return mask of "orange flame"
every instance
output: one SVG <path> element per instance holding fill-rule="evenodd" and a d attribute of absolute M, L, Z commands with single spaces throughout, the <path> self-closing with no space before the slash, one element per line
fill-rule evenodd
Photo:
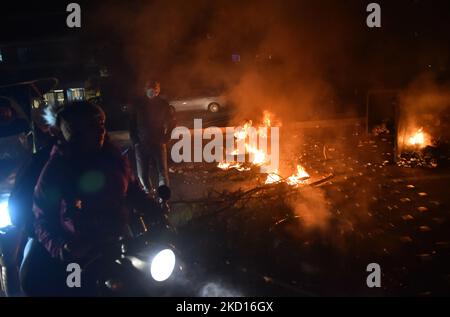
<path fill-rule="evenodd" d="M 245 151 L 250 154 L 251 162 L 252 165 L 261 166 L 268 162 L 269 156 L 264 150 L 257 148 L 255 144 L 249 144 L 247 138 L 249 137 L 250 129 L 252 126 L 252 121 L 248 120 L 243 127 L 237 127 L 234 136 L 238 141 L 244 141 Z M 283 182 L 291 186 L 297 186 L 301 184 L 307 184 L 310 177 L 303 166 L 299 164 L 297 167 L 297 172 L 285 179 L 278 174 L 278 170 L 268 173 L 264 184 L 271 184 Z M 232 162 L 220 162 L 217 167 L 224 170 L 228 170 L 233 168 L 239 171 L 246 171 L 251 169 L 242 165 L 242 163 Z M 273 115 L 267 111 L 264 111 L 263 116 L 262 128 L 267 128 L 271 127 Z M 268 129 L 258 129 L 258 134 L 263 137 L 267 137 L 266 130 Z M 238 149 L 236 149 L 229 154 L 234 155 L 244 154 L 245 153 L 240 153 Z M 276 125 L 279 125 L 278 121 Z"/>
<path fill-rule="evenodd" d="M 419 148 L 420 149 L 426 147 L 426 146 L 431 144 L 431 139 L 430 135 L 423 131 L 423 128 L 421 127 L 411 135 L 407 138 L 407 140 L 406 144 L 411 147 Z"/>
<path fill-rule="evenodd" d="M 408 139 L 410 145 L 423 145 L 425 142 L 425 136 L 423 130 L 423 128 L 420 128 L 416 133 L 411 136 L 410 135 L 409 141 Z"/>
<path fill-rule="evenodd" d="M 218 163 L 217 167 L 224 170 L 230 169 L 230 167 L 231 163 L 227 162 L 222 162 Z"/>
<path fill-rule="evenodd" d="M 308 180 L 310 176 L 306 171 L 303 166 L 299 165 L 297 165 L 297 173 L 290 176 L 287 179 L 283 180 L 279 174 L 278 176 L 278 172 L 276 169 L 274 172 L 267 174 L 266 181 L 265 179 L 265 184 L 270 184 L 284 182 L 291 186 L 296 186 L 302 184 L 307 184 Z"/>
<path fill-rule="evenodd" d="M 264 111 L 264 119 L 263 121 L 265 126 L 267 127 L 271 127 L 271 113 L 267 111 Z"/>
<path fill-rule="evenodd" d="M 218 163 L 217 167 L 223 170 L 229 170 L 234 168 L 235 169 L 238 171 L 242 172 L 243 171 L 247 171 L 251 169 L 248 167 L 244 167 L 241 163 L 235 162 L 221 162 L 219 163 Z"/>
<path fill-rule="evenodd" d="M 307 183 L 307 181 L 310 177 L 310 176 L 306 171 L 303 166 L 299 165 L 297 165 L 297 174 L 295 174 L 287 178 L 287 184 L 292 185 L 290 186 L 295 186 L 295 185 Z"/>
<path fill-rule="evenodd" d="M 239 140 L 243 140 L 247 138 L 248 134 L 248 130 L 252 125 L 252 121 L 250 120 L 246 122 L 243 127 L 241 127 L 237 128 L 235 134 L 234 132 L 234 137 Z"/>
<path fill-rule="evenodd" d="M 267 155 L 261 150 L 251 146 L 247 144 L 245 144 L 246 150 L 249 154 L 253 155 L 253 159 L 251 163 L 255 165 L 260 165 L 264 164 L 267 160 Z"/>
<path fill-rule="evenodd" d="M 278 171 L 276 169 L 273 173 L 269 173 L 267 176 L 266 181 L 265 179 L 265 184 L 272 184 L 281 182 L 282 178 L 278 175 Z"/>

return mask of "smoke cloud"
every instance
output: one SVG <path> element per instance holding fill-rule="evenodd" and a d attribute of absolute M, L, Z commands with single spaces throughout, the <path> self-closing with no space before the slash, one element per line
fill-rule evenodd
<path fill-rule="evenodd" d="M 314 229 L 327 230 L 332 214 L 326 201 L 325 193 L 321 188 L 305 187 L 301 192 L 301 196 L 298 197 L 290 202 L 291 207 L 295 215 L 299 217 L 299 220 L 303 228 L 310 230 Z"/>
<path fill-rule="evenodd" d="M 221 92 L 228 96 L 230 103 L 238 108 L 237 118 L 258 116 L 265 110 L 274 111 L 284 120 L 314 118 L 345 109 L 339 103 L 335 85 L 347 83 L 357 69 L 357 59 L 354 55 L 356 42 L 362 38 L 355 27 L 357 21 L 353 18 L 355 10 L 364 10 L 363 6 L 342 5 L 327 1 L 317 4 L 310 1 L 226 1 L 222 0 L 210 1 L 203 0 L 183 1 L 178 0 L 164 1 L 132 2 L 125 7 L 119 4 L 109 6 L 101 21 L 93 21 L 107 34 L 118 36 L 122 53 L 136 82 L 149 78 L 159 78 L 163 84 L 162 91 L 170 97 Z"/>
<path fill-rule="evenodd" d="M 200 298 L 201 297 L 239 297 L 243 295 L 240 293 L 225 286 L 215 282 L 207 282 L 201 289 L 199 293 Z"/>

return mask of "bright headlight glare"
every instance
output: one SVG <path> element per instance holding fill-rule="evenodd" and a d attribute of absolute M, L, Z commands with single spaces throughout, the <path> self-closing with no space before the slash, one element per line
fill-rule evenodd
<path fill-rule="evenodd" d="M 172 274 L 175 267 L 176 258 L 174 252 L 169 249 L 164 249 L 156 254 L 151 261 L 151 275 L 154 280 L 160 282 L 167 280 Z"/>
<path fill-rule="evenodd" d="M 0 201 L 0 229 L 7 227 L 11 225 L 12 225 L 9 213 L 8 204 L 8 200 L 6 199 Z"/>

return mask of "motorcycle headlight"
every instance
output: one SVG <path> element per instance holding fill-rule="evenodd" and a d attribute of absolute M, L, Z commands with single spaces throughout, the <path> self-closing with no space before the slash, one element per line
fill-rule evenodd
<path fill-rule="evenodd" d="M 7 227 L 12 225 L 8 207 L 8 197 L 2 196 L 0 196 L 0 229 L 3 229 Z"/>
<path fill-rule="evenodd" d="M 160 251 L 151 259 L 151 263 L 150 268 L 152 278 L 156 281 L 161 282 L 167 280 L 172 274 L 174 270 L 176 261 L 176 257 L 174 252 L 170 249 L 165 249 Z"/>

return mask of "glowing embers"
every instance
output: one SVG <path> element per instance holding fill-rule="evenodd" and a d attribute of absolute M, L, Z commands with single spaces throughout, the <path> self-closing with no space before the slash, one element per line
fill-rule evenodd
<path fill-rule="evenodd" d="M 217 167 L 223 170 L 236 169 L 236 170 L 241 172 L 244 171 L 248 171 L 252 168 L 248 167 L 244 167 L 242 163 L 234 162 L 220 162 Z"/>

